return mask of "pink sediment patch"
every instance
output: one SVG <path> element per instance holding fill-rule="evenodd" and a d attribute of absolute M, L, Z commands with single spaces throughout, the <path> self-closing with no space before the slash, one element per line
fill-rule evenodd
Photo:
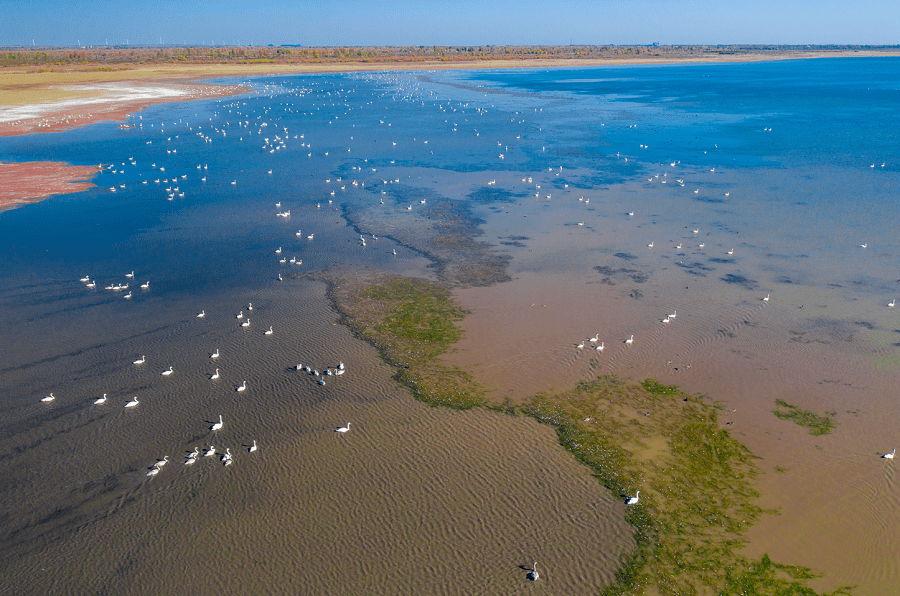
<path fill-rule="evenodd" d="M 88 181 L 99 169 L 95 166 L 74 166 L 61 162 L 25 162 L 23 163 L 0 163 L 0 211 L 26 203 L 36 202 L 55 194 L 64 194 L 82 191 L 96 186 Z"/>

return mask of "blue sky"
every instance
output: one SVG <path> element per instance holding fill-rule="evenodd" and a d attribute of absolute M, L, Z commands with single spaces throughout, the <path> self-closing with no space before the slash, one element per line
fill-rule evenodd
<path fill-rule="evenodd" d="M 459 0 L 419 2 L 408 0 L 287 1 L 283 0 L 147 0 L 140 2 L 128 0 L 0 0 L 0 45 L 62 45 L 141 44 L 156 43 L 177 44 L 427 45 L 646 44 L 656 42 L 663 44 L 900 44 L 900 0 L 864 0 L 856 2 L 829 0 L 767 0 L 744 2 L 698 0 L 492 1 Z"/>

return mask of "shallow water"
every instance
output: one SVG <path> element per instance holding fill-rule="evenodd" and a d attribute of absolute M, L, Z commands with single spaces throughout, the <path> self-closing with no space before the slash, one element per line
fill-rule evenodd
<path fill-rule="evenodd" d="M 894 58 L 720 65 L 277 77 L 254 81 L 260 95 L 151 107 L 126 131 L 112 124 L 0 141 L 3 160 L 48 159 L 106 165 L 93 191 L 58 197 L 0 214 L 0 393 L 4 567 L 11 570 L 5 592 L 40 593 L 64 588 L 113 593 L 158 593 L 182 584 L 244 594 L 248 585 L 362 593 L 587 593 L 610 577 L 619 553 L 632 543 L 618 504 L 558 447 L 548 428 L 494 414 L 435 410 L 413 403 L 369 349 L 337 324 L 321 285 L 297 276 L 322 272 L 364 276 L 393 273 L 488 285 L 456 291 L 469 315 L 466 337 L 452 357 L 494 390 L 488 398 L 519 400 L 601 374 L 660 378 L 725 403 L 732 432 L 763 459 L 763 504 L 784 511 L 754 531 L 752 549 L 826 572 L 825 586 L 852 583 L 876 593 L 896 575 L 896 501 L 889 497 L 892 473 L 875 454 L 890 450 L 897 366 L 897 314 L 885 304 L 900 292 L 897 262 L 897 62 Z M 818 439 L 770 414 L 775 397 L 819 412 L 836 411 L 837 431 Z M 235 466 L 203 459 L 185 468 L 182 455 L 212 444 L 235 453 Z M 349 372 L 322 385 L 293 367 L 299 363 L 323 370 L 342 361 Z M 546 583 L 530 584 L 521 567 L 546 560 Z M 504 263 L 512 281 L 493 285 L 497 270 L 478 278 L 484 264 Z M 573 347 L 596 333 L 606 345 L 603 353 Z M 166 454 L 172 461 L 152 480 L 145 471 Z M 841 556 L 839 537 L 855 544 L 852 557 Z M 221 413 L 226 427 L 214 434 L 207 429 Z M 354 427 L 345 437 L 332 432 L 349 419 Z M 98 281 L 94 290 L 77 281 L 86 274 Z M 101 289 L 128 282 L 127 291 Z M 244 452 L 255 438 L 260 452 Z M 138 408 L 121 407 L 138 395 Z"/>

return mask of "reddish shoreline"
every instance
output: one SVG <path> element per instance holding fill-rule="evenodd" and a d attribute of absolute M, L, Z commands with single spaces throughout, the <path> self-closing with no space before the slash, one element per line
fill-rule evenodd
<path fill-rule="evenodd" d="M 242 86 L 216 85 L 201 83 L 190 84 L 181 82 L 131 81 L 114 83 L 105 83 L 109 93 L 122 92 L 142 92 L 144 96 L 133 99 L 93 97 L 29 106 L 39 113 L 24 115 L 21 119 L 0 122 L 0 136 L 11 136 L 34 133 L 59 132 L 101 121 L 124 121 L 133 113 L 159 103 L 190 101 L 198 99 L 229 96 L 250 92 L 249 88 Z M 152 94 L 154 90 L 168 92 L 154 97 L 146 97 L 147 93 Z"/>
<path fill-rule="evenodd" d="M 37 202 L 51 195 L 79 192 L 97 186 L 89 181 L 98 171 L 98 167 L 88 166 L 74 166 L 61 162 L 24 162 L 22 163 L 0 163 L 0 211 L 17 207 L 22 204 Z"/>

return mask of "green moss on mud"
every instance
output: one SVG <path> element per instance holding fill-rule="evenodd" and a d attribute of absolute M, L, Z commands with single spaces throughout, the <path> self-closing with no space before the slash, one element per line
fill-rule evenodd
<path fill-rule="evenodd" d="M 831 416 L 821 416 L 788 403 L 780 399 L 776 399 L 776 409 L 772 411 L 778 418 L 791 421 L 808 429 L 809 434 L 816 436 L 827 434 L 837 425 Z"/>
<path fill-rule="evenodd" d="M 639 504 L 627 508 L 626 520 L 635 527 L 636 549 L 624 557 L 613 584 L 598 590 L 602 596 L 637 595 L 649 590 L 667 596 L 709 594 L 728 595 L 815 596 L 820 594 L 806 585 L 816 575 L 806 568 L 776 564 L 766 555 L 755 561 L 742 555 L 745 531 L 765 512 L 756 505 L 755 476 L 759 473 L 754 455 L 720 426 L 715 405 L 649 378 L 639 385 L 605 376 L 558 394 L 538 394 L 521 407 L 507 405 L 499 409 L 512 415 L 525 414 L 555 428 L 560 444 L 591 470 L 598 481 L 620 498 L 641 491 Z M 454 305 L 447 289 L 422 280 L 395 278 L 376 285 L 356 287 L 333 285 L 330 295 L 352 329 L 379 349 L 386 360 L 398 369 L 396 378 L 426 403 L 462 409 L 485 405 L 481 388 L 464 371 L 439 364 L 439 359 L 462 335 L 456 324 L 467 313 Z M 827 594 L 849 594 L 848 587 Z"/>

